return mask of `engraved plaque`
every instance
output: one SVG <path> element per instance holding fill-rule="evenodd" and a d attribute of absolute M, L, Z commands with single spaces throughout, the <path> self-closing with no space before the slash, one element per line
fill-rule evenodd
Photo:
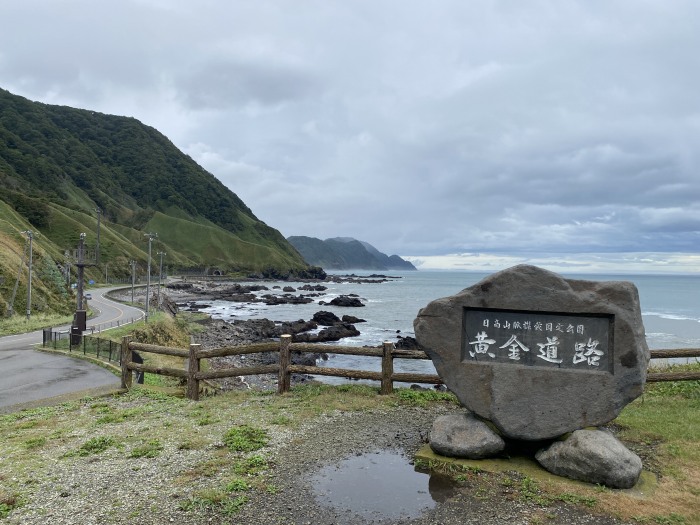
<path fill-rule="evenodd" d="M 472 362 L 509 363 L 514 365 L 574 369 L 596 372 L 613 373 L 613 343 L 612 339 L 614 316 L 609 314 L 576 314 L 536 311 L 520 311 L 463 307 L 463 329 L 462 362 Z"/>

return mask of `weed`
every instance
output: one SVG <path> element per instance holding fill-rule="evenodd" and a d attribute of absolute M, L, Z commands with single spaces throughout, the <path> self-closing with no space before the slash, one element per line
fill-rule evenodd
<path fill-rule="evenodd" d="M 268 437 L 265 430 L 247 425 L 239 425 L 228 430 L 224 436 L 224 442 L 230 451 L 250 452 L 258 450 L 264 447 L 268 441 Z"/>
<path fill-rule="evenodd" d="M 1 491 L 0 492 L 0 519 L 6 518 L 12 510 L 19 507 L 23 504 L 23 500 L 19 495 L 15 494 L 7 494 Z"/>
<path fill-rule="evenodd" d="M 514 487 L 515 485 L 515 480 L 508 476 L 504 476 L 501 481 L 501 485 L 505 487 Z"/>
<path fill-rule="evenodd" d="M 447 392 L 441 392 L 434 390 L 425 390 L 397 389 L 395 394 L 402 404 L 414 406 L 424 407 L 433 402 L 444 402 L 457 404 L 458 402 L 454 394 Z"/>
<path fill-rule="evenodd" d="M 271 419 L 271 423 L 277 425 L 283 426 L 288 425 L 292 422 L 291 418 L 285 415 L 280 414 L 280 415 L 275 416 Z"/>
<path fill-rule="evenodd" d="M 225 515 L 231 515 L 237 513 L 249 500 L 248 496 L 240 495 L 228 500 L 222 505 L 222 510 Z"/>
<path fill-rule="evenodd" d="M 206 426 L 215 423 L 220 420 L 214 418 L 210 415 L 209 414 L 205 414 L 205 415 L 198 419 L 196 423 L 199 426 Z"/>
<path fill-rule="evenodd" d="M 128 409 L 126 410 L 117 411 L 107 410 L 104 411 L 105 415 L 97 419 L 96 422 L 98 424 L 107 424 L 120 423 L 135 416 L 141 412 L 135 409 Z"/>
<path fill-rule="evenodd" d="M 259 474 L 270 467 L 266 458 L 260 455 L 254 455 L 250 457 L 238 462 L 233 463 L 232 468 L 235 473 L 241 475 L 249 475 L 251 476 Z"/>
<path fill-rule="evenodd" d="M 224 515 L 231 515 L 237 513 L 243 505 L 248 502 L 248 496 L 240 495 L 230 499 L 225 492 L 214 490 L 205 490 L 195 494 L 180 503 L 180 509 L 186 511 L 199 511 L 212 508 L 219 509 Z"/>
<path fill-rule="evenodd" d="M 660 525 L 684 525 L 686 522 L 685 518 L 678 514 L 672 513 L 667 515 L 662 515 L 652 516 L 653 522 Z"/>
<path fill-rule="evenodd" d="M 533 479 L 527 476 L 522 479 L 520 489 L 520 499 L 525 502 L 533 503 L 539 505 L 547 505 L 550 501 L 546 496 L 542 495 L 537 482 Z"/>
<path fill-rule="evenodd" d="M 35 438 L 32 438 L 24 442 L 25 447 L 29 450 L 38 448 L 42 447 L 46 444 L 46 440 L 47 441 L 45 437 L 39 437 Z"/>
<path fill-rule="evenodd" d="M 560 501 L 577 505 L 583 505 L 591 508 L 595 506 L 597 502 L 596 498 L 570 493 L 565 492 L 558 495 L 557 497 Z"/>
<path fill-rule="evenodd" d="M 83 457 L 101 453 L 111 447 L 116 445 L 116 442 L 114 438 L 106 436 L 103 436 L 90 439 L 80 446 L 77 451 L 65 454 L 65 457 L 75 456 L 79 456 Z"/>
<path fill-rule="evenodd" d="M 240 478 L 235 478 L 230 481 L 226 486 L 226 492 L 242 492 L 247 491 L 251 488 L 249 484 L 244 480 Z"/>
<path fill-rule="evenodd" d="M 157 457 L 163 449 L 163 446 L 158 439 L 152 440 L 140 446 L 134 448 L 131 452 L 129 456 L 131 458 L 143 458 L 141 457 L 152 458 Z"/>

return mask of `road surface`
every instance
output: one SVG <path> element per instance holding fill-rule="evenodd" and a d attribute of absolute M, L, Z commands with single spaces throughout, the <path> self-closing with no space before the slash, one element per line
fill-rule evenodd
<path fill-rule="evenodd" d="M 34 345 L 42 343 L 43 332 L 39 330 L 31 333 L 0 337 L 0 408 L 53 397 L 84 390 L 112 385 L 118 388 L 120 381 L 115 375 L 98 366 L 82 360 L 65 356 L 34 351 Z M 88 329 L 86 333 L 90 333 L 90 327 L 99 327 L 103 329 L 107 326 L 126 323 L 143 316 L 143 312 L 139 309 L 110 300 L 102 295 L 115 288 L 90 289 L 91 297 L 90 306 L 93 310 L 99 310 L 99 314 L 87 322 Z M 69 330 L 68 325 L 58 330 Z"/>

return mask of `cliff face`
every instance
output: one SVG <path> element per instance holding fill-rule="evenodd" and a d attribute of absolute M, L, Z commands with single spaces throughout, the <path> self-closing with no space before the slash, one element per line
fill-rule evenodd
<path fill-rule="evenodd" d="M 287 239 L 310 265 L 319 266 L 327 270 L 347 270 L 356 269 L 384 271 L 389 270 L 417 270 L 411 263 L 402 259 L 397 255 L 387 256 L 368 243 L 351 238 L 341 237 L 322 240 L 317 238 L 302 236 L 292 236 Z"/>

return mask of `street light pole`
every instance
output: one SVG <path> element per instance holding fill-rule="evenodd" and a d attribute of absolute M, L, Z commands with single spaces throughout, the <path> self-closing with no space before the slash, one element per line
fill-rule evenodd
<path fill-rule="evenodd" d="M 80 232 L 77 259 L 78 276 L 77 274 L 77 310 L 82 312 L 83 307 L 84 271 L 85 264 L 84 259 L 84 245 L 86 234 Z"/>
<path fill-rule="evenodd" d="M 95 210 L 97 213 L 97 228 L 96 249 L 95 264 L 98 265 L 100 260 L 100 220 L 102 211 L 98 206 Z"/>
<path fill-rule="evenodd" d="M 151 267 L 151 247 L 153 239 L 157 237 L 157 233 L 149 233 L 144 235 L 148 237 L 148 253 L 147 276 L 147 281 L 146 304 L 146 308 L 145 321 L 148 322 L 149 314 L 149 303 L 150 289 Z"/>
<path fill-rule="evenodd" d="M 157 252 L 160 257 L 159 274 L 158 285 L 157 304 L 160 309 L 160 302 L 161 282 L 162 274 L 163 260 L 163 256 L 167 254 L 164 252 Z"/>
<path fill-rule="evenodd" d="M 27 234 L 29 241 L 29 250 L 28 273 L 27 303 L 26 308 L 26 317 L 29 321 L 31 314 L 31 296 L 32 278 L 33 256 L 33 232 L 30 230 L 26 230 L 28 231 L 21 232 Z"/>
<path fill-rule="evenodd" d="M 133 306 L 134 300 L 134 295 L 135 275 L 135 264 L 136 264 L 135 260 L 131 260 L 130 262 L 132 271 L 132 276 L 131 297 L 131 302 Z"/>

